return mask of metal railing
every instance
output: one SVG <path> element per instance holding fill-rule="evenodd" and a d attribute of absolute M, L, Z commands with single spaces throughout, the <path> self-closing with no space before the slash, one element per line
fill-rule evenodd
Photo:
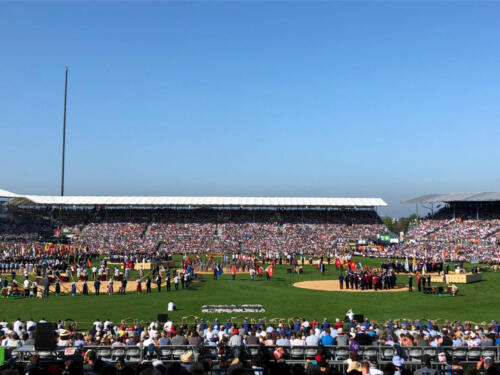
<path fill-rule="evenodd" d="M 73 356 L 78 356 L 89 350 L 94 350 L 100 359 L 112 362 L 122 358 L 127 362 L 133 363 L 148 360 L 160 360 L 164 362 L 179 361 L 182 354 L 188 351 L 192 351 L 194 359 L 209 358 L 215 361 L 223 359 L 230 359 L 241 356 L 245 358 L 260 357 L 273 353 L 277 346 L 249 345 L 244 345 L 240 347 L 232 347 L 226 346 L 223 351 L 219 351 L 219 346 L 201 345 L 182 345 L 152 346 L 147 347 L 139 346 L 125 346 L 121 347 L 103 346 L 89 346 L 75 348 L 74 353 L 66 348 L 60 348 L 50 351 L 38 351 L 33 348 L 24 347 L 16 349 L 6 348 L 7 356 L 15 356 L 21 361 L 28 360 L 31 355 L 37 355 L 41 358 L 63 359 Z M 419 364 L 424 355 L 429 355 L 432 363 L 439 363 L 439 353 L 445 353 L 447 359 L 462 362 L 476 362 L 486 357 L 490 357 L 496 362 L 500 362 L 500 346 L 486 347 L 407 347 L 375 346 L 361 346 L 357 353 L 362 360 L 381 363 L 392 361 L 393 356 L 398 355 L 404 358 L 407 364 Z M 332 363 L 340 364 L 350 356 L 349 346 L 282 346 L 284 353 L 282 358 L 288 361 L 301 363 L 314 358 L 319 352 Z"/>

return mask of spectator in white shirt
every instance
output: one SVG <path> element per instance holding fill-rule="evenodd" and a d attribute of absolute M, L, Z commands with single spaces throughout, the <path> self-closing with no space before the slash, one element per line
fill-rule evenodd
<path fill-rule="evenodd" d="M 305 346 L 305 341 L 303 337 L 302 338 L 299 336 L 294 334 L 292 335 L 291 346 Z"/>
<path fill-rule="evenodd" d="M 306 337 L 305 344 L 307 346 L 318 346 L 319 342 L 319 338 L 311 331 L 310 335 Z"/>

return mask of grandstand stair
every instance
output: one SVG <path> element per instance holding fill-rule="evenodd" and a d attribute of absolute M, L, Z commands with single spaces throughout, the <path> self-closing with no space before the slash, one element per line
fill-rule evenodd
<path fill-rule="evenodd" d="M 500 233 L 500 225 L 495 227 L 483 236 L 482 239 L 486 239 Z"/>
<path fill-rule="evenodd" d="M 149 235 L 151 228 L 153 223 L 149 223 L 146 228 L 144 232 L 141 237 L 144 238 Z"/>
<path fill-rule="evenodd" d="M 448 226 L 456 220 L 452 219 L 445 224 L 438 227 L 424 234 L 424 237 L 426 237 Z"/>

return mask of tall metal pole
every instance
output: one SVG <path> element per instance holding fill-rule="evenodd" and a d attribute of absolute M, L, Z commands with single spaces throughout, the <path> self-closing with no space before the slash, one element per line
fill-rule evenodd
<path fill-rule="evenodd" d="M 66 65 L 65 70 L 65 85 L 64 106 L 63 128 L 63 135 L 62 156 L 62 164 L 61 185 L 61 196 L 64 196 L 64 186 L 65 164 L 65 148 L 66 126 L 66 114 L 67 94 L 68 72 L 69 69 Z"/>

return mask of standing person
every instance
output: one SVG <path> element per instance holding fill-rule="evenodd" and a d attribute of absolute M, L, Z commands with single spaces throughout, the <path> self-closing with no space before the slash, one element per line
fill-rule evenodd
<path fill-rule="evenodd" d="M 417 279 L 417 286 L 419 293 L 421 290 L 421 286 L 422 278 L 420 274 L 418 274 Z"/>
<path fill-rule="evenodd" d="M 185 287 L 185 284 L 184 273 L 181 273 L 181 274 L 177 276 L 180 278 L 182 289 L 186 288 Z"/>
<path fill-rule="evenodd" d="M 88 286 L 86 281 L 84 280 L 82 288 L 82 294 L 84 295 L 88 295 Z"/>
<path fill-rule="evenodd" d="M 413 280 L 413 279 L 412 275 L 409 275 L 408 283 L 409 291 L 410 292 L 412 292 Z"/>
<path fill-rule="evenodd" d="M 216 265 L 213 270 L 213 280 L 217 280 L 218 274 L 218 268 Z"/>
<path fill-rule="evenodd" d="M 108 282 L 107 287 L 108 295 L 112 295 L 113 293 L 113 281 L 111 277 Z"/>
<path fill-rule="evenodd" d="M 137 285 L 136 289 L 138 294 L 140 294 L 142 291 L 142 282 L 140 278 L 137 281 Z"/>
<path fill-rule="evenodd" d="M 232 279 L 235 280 L 236 278 L 236 268 L 235 264 L 233 264 L 231 269 Z"/>
<path fill-rule="evenodd" d="M 341 273 L 338 278 L 339 282 L 340 289 L 342 290 L 343 288 L 344 281 L 344 277 Z"/>
<path fill-rule="evenodd" d="M 29 288 L 30 284 L 28 277 L 25 277 L 25 279 L 23 283 L 24 289 L 24 295 L 25 297 L 29 297 L 30 292 Z"/>
<path fill-rule="evenodd" d="M 171 291 L 171 283 L 170 274 L 168 273 L 166 277 L 166 288 L 167 292 Z"/>
<path fill-rule="evenodd" d="M 148 276 L 145 283 L 146 285 L 146 293 L 151 293 L 151 278 Z"/>
<path fill-rule="evenodd" d="M 72 296 L 75 296 L 76 294 L 76 283 L 77 282 L 73 281 L 71 287 L 71 292 Z"/>
<path fill-rule="evenodd" d="M 121 292 L 122 294 L 126 294 L 127 279 L 125 278 L 123 278 L 121 282 Z"/>
<path fill-rule="evenodd" d="M 99 295 L 100 293 L 100 287 L 101 283 L 99 279 L 97 279 L 94 281 L 95 295 Z"/>
<path fill-rule="evenodd" d="M 157 286 L 158 292 L 161 292 L 161 285 L 162 281 L 161 274 L 158 274 L 157 278 L 156 279 Z"/>
<path fill-rule="evenodd" d="M 176 274 L 174 278 L 174 284 L 175 290 L 178 290 L 179 278 L 177 274 Z"/>
<path fill-rule="evenodd" d="M 32 287 L 33 295 L 36 299 L 38 291 L 38 286 L 36 282 L 37 281 L 33 281 L 32 283 Z"/>
<path fill-rule="evenodd" d="M 48 279 L 46 279 L 44 286 L 44 294 L 47 299 L 49 297 L 50 289 L 50 283 Z"/>

